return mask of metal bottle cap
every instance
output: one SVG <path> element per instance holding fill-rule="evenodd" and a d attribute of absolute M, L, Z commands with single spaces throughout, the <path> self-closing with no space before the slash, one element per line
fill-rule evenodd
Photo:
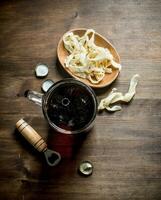
<path fill-rule="evenodd" d="M 40 78 L 42 78 L 46 76 L 47 76 L 48 72 L 48 66 L 45 64 L 38 64 L 35 69 L 36 76 Z"/>
<path fill-rule="evenodd" d="M 54 83 L 52 80 L 48 79 L 49 80 L 45 80 L 42 84 L 41 88 L 43 92 L 47 92 L 49 89 Z"/>
<path fill-rule="evenodd" d="M 78 169 L 81 174 L 85 176 L 88 176 L 92 174 L 93 170 L 93 166 L 91 162 L 87 161 L 84 161 L 80 163 L 79 168 L 80 169 Z"/>

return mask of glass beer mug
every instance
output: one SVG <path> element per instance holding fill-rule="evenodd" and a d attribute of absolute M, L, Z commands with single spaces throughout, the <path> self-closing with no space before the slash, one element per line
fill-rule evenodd
<path fill-rule="evenodd" d="M 90 87 L 83 83 L 77 80 L 70 78 L 65 79 L 57 82 L 52 85 L 44 95 L 33 91 L 29 90 L 27 94 L 27 98 L 37 104 L 41 106 L 45 118 L 50 126 L 56 131 L 61 133 L 70 134 L 76 134 L 89 131 L 93 126 L 97 111 L 97 100 L 96 96 L 94 92 Z"/>

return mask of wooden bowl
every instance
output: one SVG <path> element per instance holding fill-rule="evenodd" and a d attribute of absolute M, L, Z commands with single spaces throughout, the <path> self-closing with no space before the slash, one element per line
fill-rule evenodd
<path fill-rule="evenodd" d="M 91 83 L 88 79 L 85 79 L 78 77 L 72 73 L 69 69 L 65 67 L 64 63 L 65 59 L 69 54 L 67 50 L 65 48 L 63 42 L 63 38 L 62 36 L 58 44 L 57 50 L 57 54 L 59 61 L 66 72 L 70 75 L 76 79 L 77 79 L 92 87 L 93 88 L 101 88 L 110 85 L 117 77 L 119 73 L 119 70 L 117 69 L 112 68 L 112 73 L 110 74 L 105 74 L 104 78 L 103 79 L 100 83 L 96 84 Z M 108 48 L 113 56 L 115 61 L 118 63 L 120 63 L 120 58 L 116 50 L 112 44 L 106 39 L 104 37 L 97 33 L 95 33 L 95 44 L 101 47 Z M 87 29 L 83 28 L 79 28 L 77 29 L 73 29 L 67 32 L 72 32 L 80 36 L 84 35 Z"/>

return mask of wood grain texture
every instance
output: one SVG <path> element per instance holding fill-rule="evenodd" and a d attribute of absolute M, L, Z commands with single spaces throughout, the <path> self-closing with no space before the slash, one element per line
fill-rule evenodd
<path fill-rule="evenodd" d="M 130 199 L 161 200 L 161 90 L 161 0 L 110 0 L 92 0 L 69 1 L 65 0 L 35 0 L 31 1 L 23 0 L 1 0 L 0 5 L 0 153 L 0 199 L 25 200 L 43 199 L 78 200 L 86 199 L 91 200 L 125 200 Z M 114 113 L 101 112 L 97 116 L 95 126 L 89 134 L 75 137 L 54 133 L 48 126 L 43 117 L 41 108 L 26 100 L 23 93 L 28 89 L 40 91 L 41 85 L 43 80 L 35 78 L 34 69 L 37 63 L 41 62 L 49 65 L 49 74 L 47 78 L 57 81 L 69 76 L 59 66 L 56 54 L 57 44 L 62 35 L 69 30 L 78 27 L 92 28 L 105 37 L 115 46 L 120 56 L 123 68 L 116 81 L 111 86 L 95 91 L 99 100 L 106 96 L 113 87 L 117 87 L 119 91 L 126 92 L 130 79 L 134 74 L 139 73 L 141 77 L 134 100 L 129 104 L 124 104 L 122 111 Z M 49 147 L 60 152 L 63 158 L 61 164 L 54 168 L 46 166 L 44 159 L 38 152 L 19 135 L 15 129 L 15 124 L 22 116 L 47 142 Z M 78 175 L 77 169 L 81 160 L 89 160 L 94 164 L 94 171 L 92 176 L 85 178 Z"/>

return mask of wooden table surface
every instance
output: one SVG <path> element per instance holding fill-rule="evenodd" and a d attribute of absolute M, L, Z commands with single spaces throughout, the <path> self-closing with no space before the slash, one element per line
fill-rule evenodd
<path fill-rule="evenodd" d="M 36 199 L 67 200 L 104 200 L 149 199 L 161 199 L 161 0 L 108 0 L 91 0 L 73 1 L 61 0 L 34 0 L 30 1 L 24 0 L 5 0 L 0 2 L 0 199 L 32 200 Z M 95 91 L 99 100 L 106 96 L 114 86 L 123 92 L 127 91 L 130 79 L 134 74 L 139 73 L 141 77 L 137 89 L 137 93 L 133 101 L 127 105 L 123 105 L 123 110 L 112 114 L 105 111 L 97 116 L 94 128 L 86 137 L 76 137 L 53 133 L 45 121 L 40 107 L 35 105 L 24 97 L 24 92 L 28 89 L 40 91 L 43 80 L 35 78 L 34 71 L 36 64 L 41 62 L 49 65 L 49 73 L 48 77 L 56 81 L 66 78 L 67 76 L 61 69 L 57 61 L 56 48 L 61 35 L 70 29 L 79 27 L 92 28 L 110 40 L 120 54 L 123 67 L 118 79 L 109 87 Z M 21 137 L 15 129 L 15 122 L 23 117 L 48 141 L 48 146 L 62 153 L 62 162 L 56 168 L 47 167 L 43 158 Z M 93 174 L 89 177 L 82 177 L 77 172 L 78 164 L 84 160 L 90 160 L 94 166 Z"/>

